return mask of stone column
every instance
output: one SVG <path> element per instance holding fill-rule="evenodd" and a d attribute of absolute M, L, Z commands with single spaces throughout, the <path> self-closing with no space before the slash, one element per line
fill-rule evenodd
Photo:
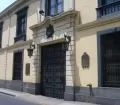
<path fill-rule="evenodd" d="M 69 36 L 71 36 L 71 42 L 69 43 L 69 47 L 67 52 L 66 53 L 66 83 L 65 92 L 64 99 L 67 100 L 74 100 L 74 90 L 75 78 L 74 80 L 75 74 L 74 75 L 75 71 L 75 42 L 74 27 L 74 18 L 71 18 L 71 22 L 70 23 L 71 27 L 68 29 L 66 29 L 68 37 Z"/>

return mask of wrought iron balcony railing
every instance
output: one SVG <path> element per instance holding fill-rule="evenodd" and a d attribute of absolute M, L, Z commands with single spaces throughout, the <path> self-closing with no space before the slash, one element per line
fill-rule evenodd
<path fill-rule="evenodd" d="M 103 16 L 108 15 L 113 13 L 118 12 L 120 11 L 120 0 L 118 1 L 116 1 L 116 2 L 105 5 L 101 6 L 102 7 L 97 8 L 97 17 L 99 18 Z"/>
<path fill-rule="evenodd" d="M 19 41 L 26 41 L 26 36 L 27 35 L 23 34 L 21 35 L 20 35 L 14 38 L 14 43 L 18 42 Z"/>

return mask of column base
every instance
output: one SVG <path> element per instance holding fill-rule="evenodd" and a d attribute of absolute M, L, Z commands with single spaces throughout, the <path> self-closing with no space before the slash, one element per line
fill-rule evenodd
<path fill-rule="evenodd" d="M 72 86 L 67 86 L 65 87 L 64 100 L 69 101 L 74 101 L 75 100 L 74 91 L 74 87 Z"/>

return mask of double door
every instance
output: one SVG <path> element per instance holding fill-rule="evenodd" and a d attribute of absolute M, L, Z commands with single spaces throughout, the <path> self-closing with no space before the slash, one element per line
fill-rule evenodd
<path fill-rule="evenodd" d="M 51 45 L 42 47 L 41 52 L 42 53 L 41 56 L 41 83 L 42 95 L 50 97 L 62 99 L 64 98 L 65 84 L 65 76 L 66 60 L 66 51 L 65 44 L 59 43 L 57 44 Z"/>

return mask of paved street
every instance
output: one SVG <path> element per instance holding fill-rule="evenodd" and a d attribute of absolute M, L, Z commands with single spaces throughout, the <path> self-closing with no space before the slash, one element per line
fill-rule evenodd
<path fill-rule="evenodd" d="M 7 96 L 2 94 L 0 94 L 0 105 L 41 105 L 39 104 L 34 104 L 26 101 L 20 100 L 16 98 L 11 96 Z"/>

